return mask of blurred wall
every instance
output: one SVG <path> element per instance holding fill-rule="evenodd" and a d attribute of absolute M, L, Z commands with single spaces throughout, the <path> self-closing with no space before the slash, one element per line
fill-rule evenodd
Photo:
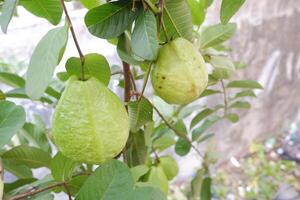
<path fill-rule="evenodd" d="M 225 155 L 229 156 L 239 154 L 246 151 L 251 141 L 263 139 L 282 132 L 291 122 L 300 122 L 300 0 L 247 0 L 243 7 L 236 16 L 231 20 L 238 24 L 238 29 L 237 33 L 231 42 L 233 49 L 232 57 L 236 59 L 241 59 L 247 63 L 247 68 L 237 73 L 236 79 L 256 79 L 264 86 L 264 90 L 258 93 L 258 98 L 252 101 L 252 107 L 249 111 L 242 113 L 241 121 L 234 125 L 222 124 L 223 127 L 217 131 L 218 135 L 216 139 L 218 150 Z M 211 13 L 210 20 L 216 22 L 220 5 L 216 5 Z"/>

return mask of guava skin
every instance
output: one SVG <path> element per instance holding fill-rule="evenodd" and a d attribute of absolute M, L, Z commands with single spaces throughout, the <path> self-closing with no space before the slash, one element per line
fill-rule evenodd
<path fill-rule="evenodd" d="M 194 45 L 187 40 L 183 38 L 178 38 L 166 44 L 159 50 L 158 58 L 155 64 L 154 68 L 152 72 L 152 84 L 156 94 L 169 104 L 187 104 L 197 99 L 206 88 L 208 81 L 208 75 L 204 60 L 202 56 L 194 46 Z"/>
<path fill-rule="evenodd" d="M 52 132 L 55 143 L 58 147 L 62 154 L 76 161 L 94 164 L 99 164 L 105 161 L 113 158 L 119 154 L 124 147 L 128 138 L 129 132 L 129 122 L 128 115 L 122 103 L 116 95 L 112 92 L 103 84 L 95 78 L 91 78 L 86 81 L 80 81 L 74 76 L 69 79 L 66 87 L 57 105 L 52 122 Z"/>

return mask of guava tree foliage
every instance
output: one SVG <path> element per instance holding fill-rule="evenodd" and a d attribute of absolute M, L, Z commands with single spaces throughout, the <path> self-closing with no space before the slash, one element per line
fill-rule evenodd
<path fill-rule="evenodd" d="M 220 23 L 208 26 L 203 24 L 208 7 L 212 4 L 214 0 L 125 0 L 101 2 L 97 0 L 80 0 L 81 5 L 88 9 L 84 19 L 86 31 L 98 38 L 105 39 L 115 46 L 123 66 L 110 66 L 106 58 L 98 53 L 86 54 L 82 51 L 67 8 L 63 0 L 2 0 L 0 23 L 2 31 L 6 34 L 10 21 L 19 6 L 38 17 L 43 18 L 54 26 L 41 40 L 35 48 L 30 60 L 26 74 L 22 75 L 4 71 L 0 71 L 0 82 L 8 86 L 10 90 L 0 91 L 0 118 L 1 178 L 4 172 L 9 172 L 17 178 L 14 182 L 4 183 L 2 177 L 0 183 L 0 195 L 7 199 L 54 199 L 53 192 L 64 192 L 69 199 L 86 200 L 145 200 L 149 199 L 162 200 L 166 199 L 169 191 L 169 182 L 178 174 L 178 166 L 172 155 L 166 155 L 165 150 L 173 147 L 179 156 L 185 156 L 192 150 L 198 155 L 199 169 L 191 183 L 189 199 L 211 199 L 211 178 L 209 169 L 212 163 L 208 155 L 197 148 L 198 144 L 203 143 L 214 135 L 208 130 L 221 120 L 228 120 L 235 124 L 239 119 L 235 109 L 249 109 L 251 104 L 246 100 L 255 96 L 253 90 L 262 88 L 260 84 L 252 80 L 230 80 L 234 72 L 245 67 L 241 62 L 233 60 L 228 56 L 231 48 L 223 43 L 233 36 L 237 26 L 229 21 L 242 5 L 245 0 L 223 0 L 220 13 Z M 38 115 L 33 121 L 26 121 L 24 108 L 11 101 L 16 98 L 30 99 L 52 106 L 55 110 L 51 129 L 47 129 L 44 123 Z M 75 42 L 79 56 L 69 58 L 65 64 L 65 71 L 54 74 L 56 66 L 61 62 L 69 38 Z M 118 86 L 124 89 L 124 103 L 108 88 L 111 78 L 119 82 Z M 42 167 L 47 168 L 49 173 L 39 180 L 34 176 L 32 170 Z M 204 102 L 209 96 L 216 97 L 216 104 L 208 106 Z M 154 93 L 155 98 L 145 95 L 146 88 Z M 137 87 L 137 82 L 141 82 L 143 87 Z M 164 107 L 170 108 L 168 113 L 164 111 Z M 55 82 L 64 87 L 59 88 Z"/>

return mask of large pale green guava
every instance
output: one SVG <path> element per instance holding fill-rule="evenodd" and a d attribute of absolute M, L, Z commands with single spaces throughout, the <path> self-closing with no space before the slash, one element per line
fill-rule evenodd
<path fill-rule="evenodd" d="M 116 95 L 112 92 L 103 84 L 95 78 L 91 78 L 86 81 L 79 81 L 76 77 L 72 76 L 68 81 L 67 85 L 58 103 L 53 117 L 52 128 L 52 132 L 55 143 L 63 155 L 77 161 L 97 164 L 101 163 L 118 155 L 125 146 L 129 133 L 129 121 L 127 113 L 122 103 Z"/>
<path fill-rule="evenodd" d="M 152 84 L 154 89 L 158 96 L 165 100 L 168 104 L 186 104 L 191 102 L 198 98 L 207 86 L 208 80 L 208 75 L 204 60 L 202 56 L 192 43 L 182 38 L 178 38 L 166 44 L 159 50 L 158 58 L 155 64 L 152 74 Z"/>

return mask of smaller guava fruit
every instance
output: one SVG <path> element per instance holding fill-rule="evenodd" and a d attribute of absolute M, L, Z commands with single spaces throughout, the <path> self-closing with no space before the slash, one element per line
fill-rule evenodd
<path fill-rule="evenodd" d="M 152 166 L 150 169 L 149 173 L 147 174 L 146 181 L 151 185 L 155 187 L 160 188 L 161 191 L 165 193 L 168 193 L 168 180 L 164 172 L 164 171 L 161 166 Z"/>
<path fill-rule="evenodd" d="M 186 104 L 191 102 L 197 99 L 206 88 L 208 81 L 208 75 L 204 60 L 202 56 L 192 43 L 187 40 L 183 38 L 178 38 L 166 44 L 159 50 L 158 58 L 155 64 L 152 74 L 152 84 L 154 89 L 158 96 L 170 104 Z"/>
<path fill-rule="evenodd" d="M 73 75 L 69 80 L 63 93 L 57 105 L 52 122 L 52 133 L 55 143 L 63 155 L 77 161 L 95 164 L 99 164 L 105 161 L 113 158 L 118 155 L 125 146 L 129 133 L 129 121 L 128 116 L 123 104 L 116 95 L 112 92 L 102 83 L 93 77 L 86 81 L 80 81 Z"/>
<path fill-rule="evenodd" d="M 173 158 L 170 156 L 162 156 L 164 157 L 160 157 L 160 163 L 159 163 L 162 168 L 163 169 L 166 176 L 168 180 L 171 180 L 178 174 L 179 170 L 178 165 L 174 158 Z"/>

